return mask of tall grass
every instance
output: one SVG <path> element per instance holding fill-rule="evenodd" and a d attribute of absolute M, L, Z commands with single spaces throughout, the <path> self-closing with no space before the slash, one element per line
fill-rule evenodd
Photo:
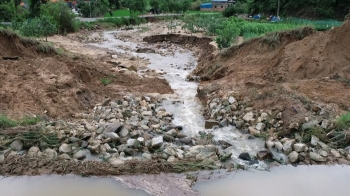
<path fill-rule="evenodd" d="M 0 128 L 4 128 L 2 129 L 13 127 L 20 126 L 33 125 L 39 122 L 40 120 L 40 118 L 38 117 L 25 117 L 18 121 L 13 120 L 9 118 L 5 115 L 0 115 Z"/>

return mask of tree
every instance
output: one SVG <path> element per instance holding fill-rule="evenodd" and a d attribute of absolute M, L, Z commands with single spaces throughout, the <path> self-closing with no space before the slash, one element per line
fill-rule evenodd
<path fill-rule="evenodd" d="M 157 0 L 150 0 L 150 6 L 154 9 L 158 9 L 160 5 L 159 1 Z"/>
<path fill-rule="evenodd" d="M 42 0 L 30 0 L 30 4 L 29 8 L 30 12 L 30 17 L 36 17 L 40 15 L 40 7 L 42 2 L 40 1 Z"/>

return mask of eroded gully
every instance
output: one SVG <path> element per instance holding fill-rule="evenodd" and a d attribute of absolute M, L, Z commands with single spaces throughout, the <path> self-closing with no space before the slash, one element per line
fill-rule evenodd
<path fill-rule="evenodd" d="M 198 83 L 186 81 L 186 77 L 194 68 L 196 64 L 196 59 L 191 52 L 177 47 L 171 51 L 167 48 L 157 50 L 164 55 L 157 53 L 136 53 L 136 47 L 156 48 L 154 46 L 143 43 L 124 42 L 113 37 L 118 31 L 103 33 L 107 41 L 93 45 L 118 52 L 124 52 L 149 59 L 150 63 L 148 68 L 166 73 L 161 76 L 167 80 L 174 91 L 175 96 L 171 96 L 163 102 L 163 106 L 174 115 L 173 123 L 182 126 L 185 133 L 190 136 L 195 136 L 201 131 L 211 132 L 216 140 L 223 140 L 232 144 L 235 148 L 228 148 L 228 152 L 233 152 L 232 157 L 237 158 L 240 153 L 245 151 L 250 152 L 263 148 L 264 142 L 258 139 L 248 140 L 242 138 L 240 132 L 233 127 L 204 130 L 203 108 L 196 96 Z M 252 169 L 223 175 L 218 179 L 198 182 L 194 189 L 198 191 L 197 193 L 186 190 L 187 195 L 268 195 L 272 196 L 276 195 L 331 195 L 346 196 L 350 191 L 350 187 L 345 184 L 350 178 L 350 167 L 336 166 L 300 166 L 296 168 L 289 166 L 273 168 L 269 172 Z M 174 188 L 169 193 L 169 184 L 182 179 L 166 176 L 144 175 L 136 176 L 130 180 L 130 176 L 125 178 L 121 177 L 113 178 L 83 178 L 70 175 L 65 176 L 49 175 L 51 176 L 17 177 L 4 178 L 0 181 L 1 195 L 21 196 L 26 195 L 64 195 L 68 196 L 83 195 L 89 196 L 102 195 L 116 195 L 120 196 L 135 195 L 183 195 L 186 193 Z M 121 182 L 134 189 L 128 189 L 122 186 Z M 140 70 L 140 75 L 145 70 Z M 138 190 L 134 188 L 148 191 Z"/>

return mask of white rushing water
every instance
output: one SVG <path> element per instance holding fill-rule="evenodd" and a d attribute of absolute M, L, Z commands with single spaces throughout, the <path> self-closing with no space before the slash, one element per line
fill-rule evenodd
<path fill-rule="evenodd" d="M 264 142 L 259 139 L 248 140 L 242 137 L 241 133 L 232 126 L 210 130 L 204 130 L 204 119 L 202 115 L 203 107 L 196 96 L 197 92 L 198 83 L 186 80 L 186 78 L 196 66 L 197 60 L 194 56 L 191 51 L 177 48 L 172 55 L 165 49 L 156 49 L 152 44 L 137 44 L 132 42 L 124 41 L 115 38 L 115 35 L 121 31 L 110 31 L 104 33 L 105 42 L 91 45 L 103 48 L 107 48 L 114 51 L 124 53 L 129 53 L 135 56 L 149 59 L 150 64 L 148 65 L 149 69 L 166 72 L 163 76 L 168 82 L 170 86 L 178 97 L 178 102 L 173 103 L 173 100 L 164 101 L 163 106 L 170 112 L 174 113 L 174 118 L 173 123 L 180 126 L 183 126 L 184 133 L 190 136 L 194 136 L 198 134 L 199 131 L 206 131 L 213 134 L 215 140 L 224 140 L 234 145 L 226 151 L 233 153 L 232 157 L 237 157 L 242 152 L 250 152 L 253 154 L 264 147 Z M 136 53 L 136 47 L 153 48 L 167 54 L 163 55 L 156 53 Z"/>

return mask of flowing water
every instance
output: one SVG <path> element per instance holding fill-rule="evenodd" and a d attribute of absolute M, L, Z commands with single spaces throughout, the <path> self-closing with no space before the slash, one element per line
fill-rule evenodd
<path fill-rule="evenodd" d="M 137 47 L 155 48 L 154 46 L 147 44 L 140 44 L 138 45 L 132 42 L 124 41 L 115 38 L 115 36 L 119 31 L 104 32 L 105 42 L 94 44 L 93 45 L 98 47 L 105 48 L 118 52 L 129 53 L 135 56 L 149 59 L 150 63 L 147 68 L 167 73 L 162 76 L 167 80 L 177 97 L 175 104 L 173 100 L 167 100 L 163 102 L 163 107 L 174 114 L 174 118 L 173 123 L 177 125 L 183 126 L 184 133 L 190 136 L 194 136 L 197 135 L 199 131 L 204 131 L 204 119 L 202 115 L 203 107 L 196 96 L 197 92 L 198 83 L 186 80 L 187 75 L 189 75 L 196 65 L 197 60 L 190 51 L 178 48 L 169 54 L 168 48 L 162 49 L 155 49 L 167 55 L 163 55 L 156 53 L 136 53 L 135 51 Z M 237 158 L 241 152 L 252 152 L 253 154 L 264 147 L 264 142 L 259 139 L 248 140 L 242 137 L 240 132 L 230 125 L 229 127 L 210 130 L 206 130 L 214 135 L 214 140 L 223 140 L 233 144 L 234 147 L 227 149 L 227 152 L 231 152 L 233 157 Z"/>

